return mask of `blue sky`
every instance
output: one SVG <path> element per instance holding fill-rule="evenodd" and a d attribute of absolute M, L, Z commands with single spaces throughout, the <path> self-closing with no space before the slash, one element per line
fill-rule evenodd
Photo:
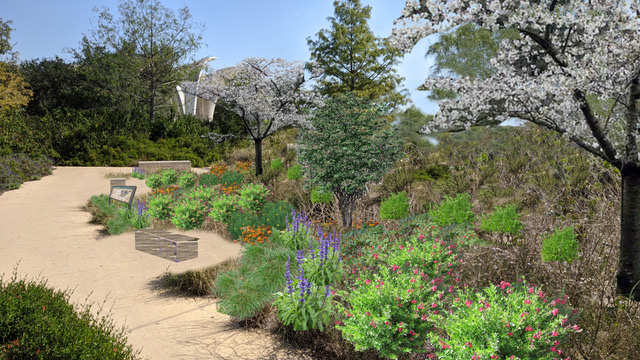
<path fill-rule="evenodd" d="M 207 44 L 194 55 L 198 59 L 208 56 L 218 57 L 210 66 L 215 69 L 234 65 L 246 57 L 283 58 L 290 61 L 309 61 L 308 37 L 315 38 L 315 34 L 323 28 L 329 28 L 328 17 L 333 15 L 333 0 L 241 0 L 162 0 L 164 5 L 175 10 L 187 5 L 196 22 L 204 24 L 203 42 Z M 21 60 L 41 58 L 51 58 L 56 55 L 69 60 L 71 56 L 64 50 L 78 47 L 83 34 L 89 33 L 97 16 L 92 8 L 105 6 L 110 9 L 112 14 L 117 14 L 118 0 L 29 0 L 25 1 L 4 1 L 1 14 L 3 20 L 13 20 L 11 41 Z M 405 87 L 410 91 L 412 102 L 426 113 L 434 113 L 438 106 L 426 99 L 426 93 L 414 90 L 427 78 L 432 61 L 423 57 L 431 39 L 425 39 L 416 46 L 411 54 L 406 55 L 398 69 L 401 76 L 405 77 Z M 393 26 L 393 20 L 399 17 L 405 2 L 401 0 L 362 0 L 363 4 L 372 6 L 372 11 L 369 25 L 376 36 L 388 36 Z"/>

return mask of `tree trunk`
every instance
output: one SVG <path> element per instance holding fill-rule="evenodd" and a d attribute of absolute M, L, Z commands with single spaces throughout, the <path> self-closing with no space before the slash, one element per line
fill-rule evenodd
<path fill-rule="evenodd" d="M 262 138 L 258 139 L 254 139 L 255 149 L 255 167 L 256 171 L 255 173 L 257 177 L 263 173 L 262 160 Z"/>
<path fill-rule="evenodd" d="M 623 165 L 621 172 L 622 178 L 621 232 L 619 262 L 619 268 L 617 276 L 618 291 L 623 295 L 628 296 L 633 293 L 633 297 L 636 301 L 640 301 L 640 165 L 628 162 Z"/>
<path fill-rule="evenodd" d="M 342 225 L 347 228 L 350 229 L 352 225 L 353 220 L 352 219 L 352 215 L 356 199 L 360 196 L 357 194 L 347 194 L 341 191 L 334 191 L 338 198 L 339 206 L 341 213 L 342 221 Z"/>

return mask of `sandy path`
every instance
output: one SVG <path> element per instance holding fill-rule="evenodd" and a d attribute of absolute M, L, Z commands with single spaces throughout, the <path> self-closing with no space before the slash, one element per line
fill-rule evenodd
<path fill-rule="evenodd" d="M 199 256 L 195 259 L 177 263 L 134 250 L 134 232 L 129 232 L 116 236 L 102 236 L 97 230 L 101 227 L 88 224 L 90 214 L 82 209 L 91 196 L 109 192 L 108 173 L 129 173 L 132 168 L 109 168 L 59 167 L 41 180 L 24 183 L 20 189 L 6 192 L 0 196 L 0 255 L 0 273 L 9 278 L 19 260 L 18 277 L 35 278 L 39 276 L 47 280 L 50 286 L 60 289 L 75 289 L 71 301 L 82 303 L 87 299 L 96 305 L 104 303 L 107 309 L 112 308 L 112 316 L 117 326 L 126 326 L 129 343 L 150 359 L 301 359 L 302 354 L 287 350 L 271 335 L 262 331 L 241 329 L 227 316 L 217 312 L 215 299 L 169 295 L 152 289 L 150 283 L 167 269 L 176 272 L 206 267 L 238 255 L 241 247 L 223 239 L 212 232 L 201 231 L 179 232 L 199 238 Z M 149 191 L 143 182 L 136 179 L 127 179 L 127 185 L 138 185 L 138 192 Z"/>

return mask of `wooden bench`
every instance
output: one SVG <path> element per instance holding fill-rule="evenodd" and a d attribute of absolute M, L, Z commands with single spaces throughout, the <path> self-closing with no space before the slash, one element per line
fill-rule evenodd
<path fill-rule="evenodd" d="M 143 252 L 176 262 L 188 260 L 198 257 L 198 239 L 190 236 L 175 234 L 163 230 L 149 229 L 135 230 L 135 249 Z"/>
<path fill-rule="evenodd" d="M 168 169 L 174 169 L 180 171 L 191 172 L 191 162 L 188 160 L 181 160 L 179 161 L 138 161 L 138 167 L 148 174 Z"/>

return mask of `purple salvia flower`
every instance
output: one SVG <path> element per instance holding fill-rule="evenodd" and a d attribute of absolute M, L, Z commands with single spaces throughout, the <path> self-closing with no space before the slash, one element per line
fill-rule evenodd
<path fill-rule="evenodd" d="M 325 294 L 324 292 L 325 297 L 329 297 L 331 295 L 330 286 L 328 285 L 326 285 L 325 290 Z"/>
<path fill-rule="evenodd" d="M 304 255 L 302 250 L 298 250 L 297 252 L 296 259 L 299 267 L 301 266 L 304 260 Z"/>
<path fill-rule="evenodd" d="M 290 256 L 288 256 L 288 259 L 286 264 L 286 268 L 285 275 L 288 292 L 290 294 L 294 292 L 293 285 L 292 287 L 293 282 L 291 278 L 290 267 Z"/>

